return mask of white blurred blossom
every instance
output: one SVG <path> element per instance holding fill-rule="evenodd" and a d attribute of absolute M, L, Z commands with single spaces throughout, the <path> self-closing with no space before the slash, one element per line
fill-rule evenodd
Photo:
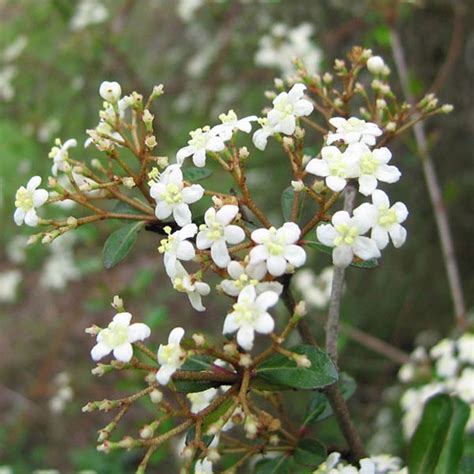
<path fill-rule="evenodd" d="M 17 294 L 19 285 L 22 279 L 22 275 L 20 271 L 16 269 L 8 270 L 0 273 L 0 303 L 11 303 L 15 301 Z"/>
<path fill-rule="evenodd" d="M 96 25 L 105 22 L 109 17 L 109 11 L 101 0 L 80 0 L 70 21 L 70 26 L 71 30 L 76 31 L 82 30 L 91 25 Z"/>

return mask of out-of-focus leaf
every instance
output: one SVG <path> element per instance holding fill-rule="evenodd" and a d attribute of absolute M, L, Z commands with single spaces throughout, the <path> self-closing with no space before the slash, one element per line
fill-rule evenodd
<path fill-rule="evenodd" d="M 105 243 L 103 250 L 103 258 L 104 266 L 107 270 L 113 267 L 127 256 L 137 239 L 138 234 L 143 227 L 144 223 L 140 221 L 140 222 L 129 224 L 117 230 L 111 234 Z"/>
<path fill-rule="evenodd" d="M 326 460 L 326 448 L 320 442 L 315 439 L 310 438 L 306 438 L 301 440 L 296 447 L 294 454 L 294 460 L 299 464 L 314 469 Z"/>
<path fill-rule="evenodd" d="M 212 175 L 212 171 L 210 169 L 206 168 L 202 168 L 190 167 L 191 168 L 187 168 L 183 169 L 183 176 L 184 180 L 194 182 L 206 179 L 207 178 Z"/>

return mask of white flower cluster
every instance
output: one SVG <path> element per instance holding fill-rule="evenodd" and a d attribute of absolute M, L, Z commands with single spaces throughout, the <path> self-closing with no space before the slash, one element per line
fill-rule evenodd
<path fill-rule="evenodd" d="M 314 473 L 315 474 L 408 474 L 408 471 L 406 467 L 402 468 L 400 459 L 389 455 L 379 455 L 367 457 L 360 460 L 360 467 L 353 466 L 342 461 L 340 453 L 334 452 L 328 456 L 327 460 L 318 467 Z"/>
<path fill-rule="evenodd" d="M 71 387 L 70 381 L 71 382 L 69 373 L 65 372 L 61 372 L 56 375 L 53 381 L 53 385 L 55 388 L 55 392 L 48 402 L 50 410 L 53 414 L 59 415 L 64 412 L 67 405 L 73 398 L 74 393 Z"/>
<path fill-rule="evenodd" d="M 349 180 L 358 178 L 359 192 L 365 196 L 371 196 L 373 203 L 364 203 L 354 209 L 352 217 L 347 211 L 338 211 L 332 217 L 331 224 L 323 224 L 317 227 L 317 239 L 325 245 L 333 248 L 333 264 L 339 267 L 347 267 L 355 256 L 362 260 L 367 260 L 380 257 L 380 251 L 388 245 L 390 238 L 397 249 L 406 241 L 406 230 L 401 224 L 408 217 L 408 211 L 405 205 L 399 201 L 392 206 L 385 191 L 377 189 L 378 182 L 393 183 L 399 180 L 401 174 L 396 167 L 387 164 L 391 158 L 391 152 L 385 147 L 370 149 L 376 145 L 376 138 L 383 133 L 377 125 L 354 117 L 347 119 L 336 117 L 329 120 L 330 124 L 335 128 L 335 132 L 330 132 L 318 158 L 311 159 L 306 166 L 306 172 L 325 178 L 326 186 L 334 192 L 340 192 L 345 188 Z M 370 230 L 370 237 L 365 236 Z M 335 147 L 333 143 L 341 143 Z"/>
<path fill-rule="evenodd" d="M 12 63 L 20 56 L 28 44 L 28 40 L 26 36 L 20 35 L 10 44 L 6 46 L 0 54 L 0 101 L 9 102 L 15 95 L 15 89 L 12 83 L 13 80 L 16 76 L 18 71 L 16 65 Z"/>
<path fill-rule="evenodd" d="M 334 271 L 334 267 L 325 267 L 318 276 L 310 268 L 305 268 L 296 272 L 292 280 L 295 287 L 300 293 L 306 303 L 317 308 L 322 309 L 326 308 L 329 302 L 331 293 L 331 289 Z"/>
<path fill-rule="evenodd" d="M 80 0 L 72 17 L 70 23 L 71 30 L 75 31 L 79 31 L 84 29 L 91 25 L 96 25 L 105 22 L 109 17 L 109 11 L 101 0 Z"/>
<path fill-rule="evenodd" d="M 399 379 L 404 383 L 410 383 L 423 382 L 406 390 L 401 398 L 401 404 L 403 412 L 403 430 L 406 438 L 410 438 L 413 434 L 422 414 L 425 402 L 432 396 L 438 393 L 447 393 L 457 396 L 471 406 L 471 415 L 468 421 L 466 429 L 470 432 L 474 431 L 474 334 L 467 333 L 456 339 L 443 339 L 430 349 L 429 355 L 423 347 L 419 347 L 412 353 L 410 362 L 402 366 L 399 372 Z"/>
<path fill-rule="evenodd" d="M 294 66 L 292 60 L 296 57 L 302 60 L 307 70 L 310 74 L 318 72 L 320 63 L 322 59 L 322 52 L 310 38 L 314 33 L 314 29 L 312 25 L 308 23 L 303 23 L 293 28 L 291 28 L 284 24 L 280 23 L 273 26 L 270 34 L 264 36 L 260 39 L 259 46 L 255 56 L 255 61 L 256 65 L 266 67 L 276 68 L 286 77 L 290 76 L 294 74 Z"/>

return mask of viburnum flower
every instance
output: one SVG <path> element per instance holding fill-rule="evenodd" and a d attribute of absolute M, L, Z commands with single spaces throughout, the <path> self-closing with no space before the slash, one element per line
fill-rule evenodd
<path fill-rule="evenodd" d="M 332 217 L 331 224 L 323 224 L 318 226 L 316 230 L 318 239 L 323 244 L 334 248 L 332 254 L 333 265 L 343 268 L 349 266 L 355 255 L 363 260 L 380 257 L 380 252 L 374 240 L 363 236 L 371 227 L 371 220 L 363 216 L 354 215 L 352 218 L 347 211 L 338 211 Z"/>
<path fill-rule="evenodd" d="M 301 231 L 296 223 L 288 222 L 278 229 L 272 227 L 269 229 L 258 229 L 252 232 L 251 237 L 258 245 L 250 251 L 250 264 L 255 265 L 265 262 L 269 273 L 274 276 L 280 276 L 284 274 L 287 269 L 288 263 L 294 267 L 300 267 L 306 262 L 306 254 L 303 248 L 296 244 L 300 237 Z"/>
<path fill-rule="evenodd" d="M 29 226 L 33 227 L 39 224 L 39 218 L 35 210 L 45 204 L 48 199 L 49 195 L 47 191 L 43 189 L 37 189 L 41 182 L 41 177 L 37 176 L 33 176 L 27 183 L 26 188 L 22 186 L 17 190 L 15 198 L 15 207 L 17 208 L 14 214 L 14 221 L 19 226 L 24 223 Z"/>
<path fill-rule="evenodd" d="M 357 176 L 358 168 L 358 161 L 359 157 L 357 153 L 351 153 L 349 149 L 343 152 L 334 146 L 326 146 L 321 149 L 321 159 L 317 158 L 311 159 L 306 166 L 306 171 L 317 176 L 325 177 L 326 184 L 332 191 L 337 192 L 341 191 L 346 186 L 348 178 L 353 178 Z"/>
<path fill-rule="evenodd" d="M 459 359 L 463 362 L 468 363 L 474 365 L 474 334 L 466 333 L 460 337 L 457 344 L 458 345 Z"/>
<path fill-rule="evenodd" d="M 252 349 L 254 338 L 254 332 L 262 334 L 268 334 L 272 332 L 274 328 L 274 320 L 267 311 L 269 307 L 274 306 L 278 301 L 278 294 L 272 291 L 266 291 L 257 296 L 254 286 L 250 285 L 244 288 L 239 294 L 237 302 L 233 306 L 233 312 L 227 315 L 224 323 L 223 334 L 229 334 L 237 331 L 237 342 L 243 349 L 248 351 Z"/>
<path fill-rule="evenodd" d="M 201 392 L 189 393 L 188 392 L 187 397 L 191 403 L 191 412 L 195 414 L 206 408 L 210 403 L 216 396 L 219 391 L 215 388 L 210 388 Z"/>
<path fill-rule="evenodd" d="M 157 204 L 155 210 L 155 214 L 158 219 L 162 220 L 167 218 L 172 214 L 175 221 L 181 227 L 191 223 L 192 215 L 188 205 L 201 199 L 204 193 L 203 187 L 197 184 L 186 187 L 184 187 L 182 171 L 178 165 L 169 165 L 166 169 L 159 177 L 157 182 L 153 183 L 150 189 L 150 194 L 155 200 Z"/>
<path fill-rule="evenodd" d="M 65 171 L 67 166 L 67 161 L 69 157 L 68 150 L 69 148 L 77 146 L 77 141 L 74 139 L 68 139 L 63 145 L 58 137 L 55 141 L 55 146 L 51 150 L 48 156 L 54 160 L 52 168 L 52 172 L 53 176 L 57 176 L 58 170 Z"/>
<path fill-rule="evenodd" d="M 94 361 L 99 360 L 113 351 L 113 356 L 118 360 L 125 363 L 130 361 L 133 355 L 133 348 L 132 343 L 143 340 L 150 336 L 151 332 L 150 328 L 146 325 L 142 323 L 135 323 L 130 325 L 132 315 L 127 312 L 122 312 L 117 314 L 107 328 L 101 330 L 97 335 L 97 344 L 91 349 L 91 356 Z"/>
<path fill-rule="evenodd" d="M 267 115 L 270 123 L 274 126 L 275 131 L 290 135 L 294 133 L 296 126 L 296 118 L 298 117 L 310 115 L 314 108 L 313 104 L 308 100 L 303 98 L 306 87 L 304 84 L 298 83 L 293 86 L 288 93 L 284 92 L 280 93 L 273 101 L 273 108 Z"/>
<path fill-rule="evenodd" d="M 199 460 L 198 460 L 195 465 L 195 469 L 194 473 L 197 474 L 213 474 L 213 469 L 212 462 L 207 459 L 208 458 L 204 458 Z"/>
<path fill-rule="evenodd" d="M 245 133 L 250 133 L 252 126 L 252 122 L 257 121 L 258 117 L 254 115 L 246 117 L 239 119 L 232 109 L 226 114 L 223 113 L 219 115 L 219 119 L 221 120 L 222 124 L 217 125 L 212 129 L 225 140 L 230 139 L 233 133 L 236 129 L 241 131 Z"/>
<path fill-rule="evenodd" d="M 181 348 L 180 344 L 185 332 L 183 328 L 177 327 L 170 332 L 168 339 L 168 344 L 166 345 L 160 344 L 158 351 L 157 356 L 160 367 L 156 374 L 156 378 L 159 384 L 163 385 L 167 385 L 172 375 L 184 364 L 186 357 L 186 352 Z"/>
<path fill-rule="evenodd" d="M 207 210 L 204 216 L 205 223 L 200 226 L 196 242 L 198 249 L 204 250 L 210 248 L 212 260 L 221 268 L 225 268 L 230 263 L 230 258 L 227 247 L 227 243 L 234 245 L 242 242 L 245 238 L 245 233 L 239 226 L 230 224 L 237 215 L 239 210 L 237 205 L 224 205 L 217 211 L 212 207 Z"/>
<path fill-rule="evenodd" d="M 193 163 L 197 167 L 204 167 L 206 162 L 206 151 L 218 152 L 223 151 L 225 147 L 224 141 L 218 134 L 215 128 L 211 129 L 208 125 L 190 132 L 191 139 L 188 141 L 188 145 L 178 150 L 176 157 L 179 165 L 181 165 L 187 157 L 192 156 Z"/>
<path fill-rule="evenodd" d="M 119 83 L 114 81 L 112 82 L 107 81 L 103 81 L 100 86 L 99 91 L 100 96 L 106 101 L 111 103 L 115 103 L 120 99 L 122 91 Z"/>
<path fill-rule="evenodd" d="M 379 148 L 372 150 L 366 145 L 362 143 L 356 143 L 349 146 L 345 153 L 353 153 L 359 156 L 357 173 L 359 186 L 359 192 L 366 196 L 371 195 L 377 187 L 379 181 L 390 183 L 397 182 L 400 178 L 401 174 L 397 167 L 387 164 L 390 160 L 392 155 L 389 149 L 385 147 Z"/>
<path fill-rule="evenodd" d="M 364 203 L 354 210 L 354 215 L 364 220 L 371 222 L 371 237 L 375 242 L 379 249 L 384 249 L 387 245 L 390 237 L 393 243 L 394 247 L 398 248 L 404 244 L 407 233 L 405 228 L 400 225 L 405 221 L 408 215 L 408 211 L 404 203 L 398 202 L 391 206 L 387 194 L 381 190 L 375 190 L 372 195 L 372 200 L 373 204 L 368 203 Z"/>
<path fill-rule="evenodd" d="M 193 244 L 187 240 L 195 236 L 197 232 L 197 226 L 192 223 L 186 225 L 181 229 L 171 234 L 171 229 L 168 225 L 163 229 L 168 236 L 166 239 L 162 239 L 160 243 L 159 252 L 164 254 L 164 264 L 168 276 L 174 275 L 177 260 L 190 261 L 195 257 L 195 250 Z"/>
<path fill-rule="evenodd" d="M 371 146 L 375 145 L 376 138 L 382 134 L 382 130 L 374 123 L 353 117 L 347 119 L 340 117 L 334 117 L 329 120 L 330 124 L 336 128 L 336 132 L 329 132 L 327 139 L 327 144 L 329 145 L 338 140 L 342 140 L 347 144 L 361 142 Z"/>
<path fill-rule="evenodd" d="M 258 122 L 261 126 L 261 128 L 255 131 L 253 135 L 252 140 L 256 148 L 263 151 L 267 147 L 268 138 L 276 133 L 275 129 L 273 124 L 271 124 L 268 118 L 259 118 Z"/>
<path fill-rule="evenodd" d="M 247 264 L 245 267 L 242 262 L 232 261 L 227 265 L 227 272 L 232 279 L 224 279 L 219 286 L 227 295 L 236 297 L 246 285 L 251 285 L 255 286 L 257 294 L 270 290 L 278 294 L 281 294 L 283 287 L 279 282 L 267 281 L 262 281 L 268 271 L 264 262 L 255 265 Z"/>
<path fill-rule="evenodd" d="M 189 274 L 179 261 L 175 262 L 174 270 L 170 276 L 175 290 L 179 292 L 186 293 L 193 308 L 198 311 L 202 312 L 206 309 L 202 304 L 202 296 L 207 296 L 210 292 L 210 288 L 208 284 L 197 280 Z"/>

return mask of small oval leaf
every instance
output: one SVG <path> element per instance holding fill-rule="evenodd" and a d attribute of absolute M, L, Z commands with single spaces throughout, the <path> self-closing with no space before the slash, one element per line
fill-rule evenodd
<path fill-rule="evenodd" d="M 209 169 L 204 167 L 202 168 L 189 167 L 191 168 L 186 168 L 182 170 L 183 172 L 183 176 L 184 180 L 194 182 L 206 179 L 207 178 L 212 175 L 212 171 Z"/>
<path fill-rule="evenodd" d="M 129 224 L 117 230 L 110 235 L 104 245 L 103 252 L 103 261 L 105 269 L 109 269 L 113 267 L 127 256 L 137 239 L 138 234 L 144 225 L 144 222 L 140 221 L 135 223 Z"/>

